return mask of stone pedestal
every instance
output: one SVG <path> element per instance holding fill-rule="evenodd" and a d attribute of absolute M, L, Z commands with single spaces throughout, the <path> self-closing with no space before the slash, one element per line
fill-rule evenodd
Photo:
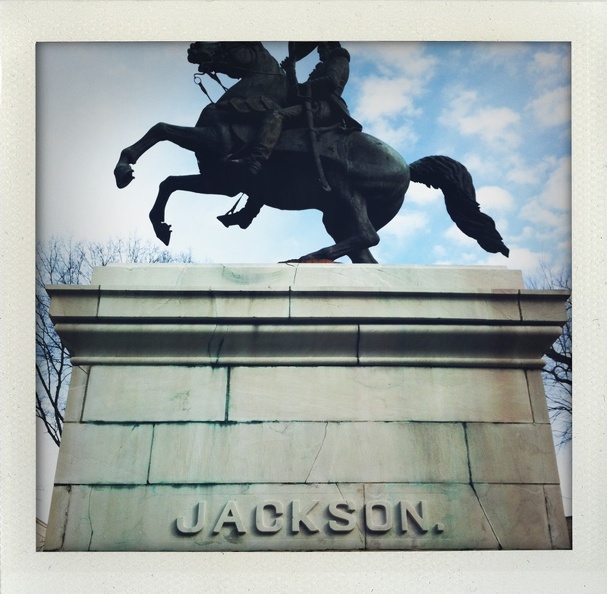
<path fill-rule="evenodd" d="M 51 313 L 59 334 L 73 354 L 73 368 L 45 550 L 84 551 L 206 551 L 412 549 L 548 549 L 569 547 L 555 457 L 540 371 L 542 351 L 558 337 L 565 319 L 565 293 L 523 290 L 521 273 L 501 268 L 410 267 L 367 265 L 111 266 L 95 270 L 92 286 L 50 287 Z"/>

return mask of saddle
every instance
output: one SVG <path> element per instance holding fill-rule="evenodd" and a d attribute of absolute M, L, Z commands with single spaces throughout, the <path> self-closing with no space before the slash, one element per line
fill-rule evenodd
<path fill-rule="evenodd" d="M 346 159 L 345 140 L 354 130 L 339 123 L 331 126 L 316 128 L 314 132 L 319 156 L 325 159 L 343 163 Z M 273 150 L 273 153 L 311 153 L 311 145 L 310 130 L 306 128 L 286 128 L 282 132 L 278 142 Z M 235 136 L 245 145 L 242 151 L 246 152 L 247 148 L 254 142 L 256 129 L 252 126 L 238 123 L 231 123 L 231 129 Z"/>

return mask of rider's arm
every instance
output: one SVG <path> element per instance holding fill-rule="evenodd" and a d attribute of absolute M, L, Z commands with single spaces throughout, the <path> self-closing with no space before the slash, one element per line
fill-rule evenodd
<path fill-rule="evenodd" d="M 285 70 L 287 79 L 287 87 L 290 95 L 294 98 L 297 96 L 298 85 L 297 81 L 296 72 L 295 59 L 288 57 L 281 62 L 281 67 Z"/>
<path fill-rule="evenodd" d="M 316 99 L 322 99 L 328 97 L 336 90 L 340 95 L 348 79 L 349 75 L 349 56 L 340 52 L 334 52 L 334 55 L 326 62 L 326 72 L 323 76 L 317 77 L 311 77 L 308 82 L 310 83 L 312 91 L 312 97 Z"/>

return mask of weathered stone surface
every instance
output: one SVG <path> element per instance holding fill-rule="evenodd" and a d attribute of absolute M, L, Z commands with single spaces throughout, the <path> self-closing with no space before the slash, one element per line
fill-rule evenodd
<path fill-rule="evenodd" d="M 469 423 L 466 427 L 470 461 L 470 469 L 473 482 L 502 483 L 546 483 L 559 484 L 559 479 L 551 431 L 549 424 L 499 424 Z"/>
<path fill-rule="evenodd" d="M 556 290 L 552 291 L 524 290 L 520 294 L 521 315 L 521 319 L 526 322 L 534 321 L 541 322 L 552 321 L 562 325 L 567 321 L 567 316 L 566 311 L 563 305 L 569 295 L 569 291 L 560 291 Z"/>
<path fill-rule="evenodd" d="M 195 287 L 199 288 L 253 286 L 270 288 L 292 286 L 299 266 L 289 264 L 279 265 L 239 264 L 226 265 L 220 264 L 190 265 L 166 264 L 138 265 L 112 264 L 108 266 L 96 268 L 93 273 L 92 284 L 106 288 L 117 287 Z"/>
<path fill-rule="evenodd" d="M 545 292 L 521 292 L 521 273 L 487 268 L 427 268 L 348 266 L 335 265 L 213 266 L 187 267 L 110 267 L 95 273 L 98 284 L 87 293 L 70 286 L 51 287 L 58 332 L 75 355 L 73 362 L 78 365 L 110 364 L 237 365 L 292 365 L 329 364 L 498 367 L 540 368 L 540 353 L 559 333 L 564 313 L 563 296 Z M 91 301 L 92 296 L 99 301 L 94 310 L 89 306 L 68 306 L 75 300 Z M 528 322 L 521 321 L 522 301 L 528 306 Z"/>
<path fill-rule="evenodd" d="M 95 286 L 70 285 L 47 286 L 47 290 L 52 297 L 57 296 L 51 300 L 50 308 L 49 312 L 52 320 L 65 316 L 83 318 L 93 318 L 98 315 L 99 295 L 99 288 Z"/>
<path fill-rule="evenodd" d="M 153 428 L 151 425 L 104 425 L 65 423 L 55 477 L 55 484 L 105 484 L 109 483 L 146 484 L 148 470 Z"/>
<path fill-rule="evenodd" d="M 290 317 L 318 319 L 322 318 L 368 320 L 387 319 L 407 321 L 421 319 L 470 320 L 482 319 L 494 322 L 506 322 L 520 319 L 520 314 L 517 293 L 500 292 L 470 293 L 384 292 L 360 288 L 352 288 L 348 291 L 318 290 L 311 296 L 309 289 L 294 287 L 291 292 Z"/>
<path fill-rule="evenodd" d="M 546 395 L 540 370 L 526 370 L 525 373 L 526 373 L 531 405 L 534 421 L 537 423 L 549 423 L 549 415 L 546 400 Z"/>
<path fill-rule="evenodd" d="M 365 548 L 365 529 L 361 522 L 363 506 L 363 485 L 313 485 L 248 485 L 131 487 L 74 487 L 70 495 L 70 512 L 64 537 L 53 541 L 53 547 L 68 551 L 181 551 L 280 550 L 355 550 Z M 358 520 L 350 527 L 351 521 L 342 519 L 343 514 Z M 350 503 L 355 513 L 348 514 L 346 502 Z M 337 509 L 329 510 L 330 504 L 340 504 Z M 199 525 L 199 508 L 203 515 Z"/>
<path fill-rule="evenodd" d="M 546 501 L 546 505 L 550 535 L 552 544 L 552 548 L 561 549 L 571 549 L 571 544 L 563 506 L 563 502 L 559 485 L 544 485 L 544 490 Z"/>
<path fill-rule="evenodd" d="M 64 486 L 59 486 L 55 485 L 53 489 L 51 504 L 48 523 L 44 541 L 44 550 L 47 551 L 61 550 L 64 544 L 66 532 L 66 525 L 68 518 L 68 513 L 71 493 L 79 489 L 78 487 Z M 83 547 L 81 550 L 87 550 Z"/>
<path fill-rule="evenodd" d="M 552 545 L 548 523 L 543 485 L 515 484 L 475 484 L 475 489 L 492 528 L 499 542 L 501 548 L 510 550 L 519 549 L 551 549 Z"/>
<path fill-rule="evenodd" d="M 308 287 L 321 286 L 346 288 L 356 286 L 382 288 L 390 290 L 423 291 L 444 291 L 447 287 L 453 291 L 464 291 L 481 289 L 500 290 L 524 289 L 521 272 L 498 267 L 484 268 L 486 267 L 422 266 L 356 265 L 356 271 L 352 272 L 353 267 L 348 265 L 311 265 L 299 264 L 293 285 L 297 287 Z"/>
<path fill-rule="evenodd" d="M 481 289 L 499 290 L 524 289 L 522 273 L 504 267 L 408 266 L 391 265 L 305 264 L 290 263 L 277 265 L 241 264 L 227 264 L 183 265 L 169 264 L 139 265 L 115 264 L 95 269 L 91 284 L 106 287 L 126 286 L 135 287 L 165 287 L 169 286 L 192 287 L 230 287 L 245 286 L 268 287 L 372 287 L 402 290 L 441 291 L 449 290 L 462 291 Z"/>
<path fill-rule="evenodd" d="M 394 365 L 448 367 L 503 367 L 541 369 L 544 364 L 540 356 L 542 349 L 554 339 L 558 328 L 552 327 L 475 326 L 444 324 L 395 324 L 394 319 L 391 324 L 263 324 L 159 324 L 155 323 L 91 324 L 57 324 L 57 328 L 67 346 L 76 353 L 72 361 L 79 365 L 105 364 L 236 365 Z"/>
<path fill-rule="evenodd" d="M 357 355 L 358 327 L 352 324 L 334 325 L 294 325 L 274 326 L 241 324 L 232 326 L 222 325 L 217 327 L 209 344 L 209 352 L 214 363 L 218 365 L 259 365 L 264 362 L 271 365 L 347 364 L 356 365 Z"/>
<path fill-rule="evenodd" d="M 73 422 L 77 423 L 82 420 L 82 414 L 88 379 L 90 370 L 88 366 L 72 366 L 68 395 L 66 405 L 64 420 L 67 423 Z"/>
<path fill-rule="evenodd" d="M 46 546 L 53 550 L 294 550 L 567 548 L 567 531 L 560 503 L 557 470 L 539 369 L 543 350 L 559 333 L 566 295 L 523 291 L 522 274 L 504 269 L 299 264 L 270 266 L 115 266 L 95 271 L 93 288 L 51 287 L 57 332 L 72 351 L 74 366 Z M 199 527 L 197 512 L 204 507 L 206 513 Z"/>
<path fill-rule="evenodd" d="M 133 318 L 176 319 L 186 318 L 211 319 L 222 319 L 289 318 L 289 292 L 255 290 L 252 296 L 252 289 L 240 288 L 225 292 L 218 289 L 202 290 L 193 288 L 179 291 L 161 289 L 155 290 L 101 289 L 100 294 L 98 316 L 106 318 L 119 318 L 129 319 Z"/>
<path fill-rule="evenodd" d="M 325 421 L 448 421 L 533 422 L 524 370 L 509 369 L 481 369 L 472 371 L 459 368 L 402 367 L 236 367 L 231 371 L 228 420 L 233 421 Z"/>
<path fill-rule="evenodd" d="M 446 423 L 335 423 L 294 422 L 290 423 L 216 424 L 160 425 L 155 429 L 149 483 L 348 482 L 452 482 L 468 482 L 469 478 L 463 429 L 461 425 Z"/>
<path fill-rule="evenodd" d="M 352 324 L 335 325 L 262 325 L 240 324 L 229 325 L 207 324 L 123 324 L 58 324 L 57 328 L 66 344 L 77 354 L 73 358 L 74 364 L 133 365 L 283 365 L 337 364 L 352 365 L 357 364 L 357 343 L 359 336 L 358 327 Z"/>
<path fill-rule="evenodd" d="M 394 319 L 390 325 L 366 324 L 360 326 L 359 363 L 365 365 L 395 365 L 464 367 L 497 367 L 542 368 L 544 363 L 538 354 L 558 335 L 553 327 L 520 327 L 508 325 L 440 324 L 399 324 Z"/>
<path fill-rule="evenodd" d="M 458 484 L 373 484 L 365 486 L 365 504 L 381 501 L 391 503 L 387 508 L 391 516 L 390 529 L 369 531 L 367 538 L 367 548 L 377 550 L 403 549 L 436 550 L 497 549 L 499 544 L 471 485 Z M 386 516 L 386 510 L 379 506 L 375 513 L 379 516 L 378 523 Z M 419 523 L 411 518 L 411 512 L 424 518 L 424 522 Z M 407 514 L 408 507 L 397 505 L 402 500 L 414 505 Z M 403 521 L 405 521 L 407 530 L 403 532 Z"/>
<path fill-rule="evenodd" d="M 66 286 L 54 286 L 47 289 L 54 299 L 53 319 L 60 323 L 70 320 L 90 320 L 146 318 L 177 322 L 183 319 L 212 320 L 239 320 L 252 319 L 271 320 L 302 319 L 320 320 L 324 319 L 373 321 L 387 318 L 406 322 L 410 320 L 485 320 L 491 323 L 521 321 L 521 291 L 483 289 L 430 291 L 367 286 L 355 286 L 340 289 L 332 286 L 281 286 L 269 288 L 255 285 L 227 287 L 222 285 L 209 287 L 147 287 L 143 286 L 123 287 L 87 287 L 88 291 L 83 294 L 82 287 Z M 554 296 L 538 294 L 529 303 L 528 321 L 546 323 L 560 323 L 563 315 Z M 536 316 L 533 308 L 539 308 Z"/>
<path fill-rule="evenodd" d="M 89 394 L 84 411 L 83 421 L 129 422 L 156 421 L 170 422 L 175 421 L 213 421 L 224 420 L 225 414 L 227 383 L 227 369 L 210 367 L 146 366 L 113 366 L 96 366 L 91 370 L 89 382 Z"/>
<path fill-rule="evenodd" d="M 58 487 L 57 512 L 69 510 L 60 529 L 49 535 L 45 550 L 137 551 L 317 550 L 396 550 L 537 549 L 551 548 L 548 522 L 538 523 L 537 517 L 546 517 L 543 487 L 535 485 L 443 484 L 353 484 L 284 484 L 122 487 L 110 486 L 74 486 L 71 491 Z"/>

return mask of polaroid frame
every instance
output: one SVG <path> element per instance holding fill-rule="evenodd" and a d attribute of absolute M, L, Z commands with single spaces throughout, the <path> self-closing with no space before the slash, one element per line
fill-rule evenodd
<path fill-rule="evenodd" d="M 530 581 L 561 590 L 573 586 L 598 587 L 605 579 L 603 529 L 607 526 L 604 499 L 606 480 L 604 469 L 605 427 L 598 424 L 605 415 L 605 372 L 599 364 L 606 352 L 602 272 L 604 268 L 607 221 L 604 204 L 607 113 L 599 100 L 607 86 L 607 36 L 603 27 L 607 19 L 607 6 L 601 2 L 431 1 L 345 2 L 224 0 L 213 2 L 30 2 L 8 1 L 1 4 L 2 131 L 1 281 L 3 292 L 0 314 L 2 331 L 0 366 L 3 388 L 2 441 L 2 582 L 7 592 L 70 591 L 83 582 L 97 591 L 140 589 L 167 591 L 203 583 L 223 589 L 246 587 L 250 591 L 320 588 L 333 591 L 394 589 L 399 586 L 437 591 L 449 582 L 449 592 L 476 587 L 522 590 Z M 365 40 L 474 41 L 568 41 L 572 43 L 573 255 L 573 294 L 576 310 L 574 390 L 576 394 L 573 467 L 575 521 L 572 551 L 431 553 L 210 553 L 206 555 L 167 553 L 109 553 L 67 554 L 35 552 L 35 432 L 33 406 L 34 375 L 28 371 L 33 360 L 35 217 L 35 43 L 45 41 L 154 41 L 246 39 L 252 36 L 261 39 L 347 38 Z"/>

